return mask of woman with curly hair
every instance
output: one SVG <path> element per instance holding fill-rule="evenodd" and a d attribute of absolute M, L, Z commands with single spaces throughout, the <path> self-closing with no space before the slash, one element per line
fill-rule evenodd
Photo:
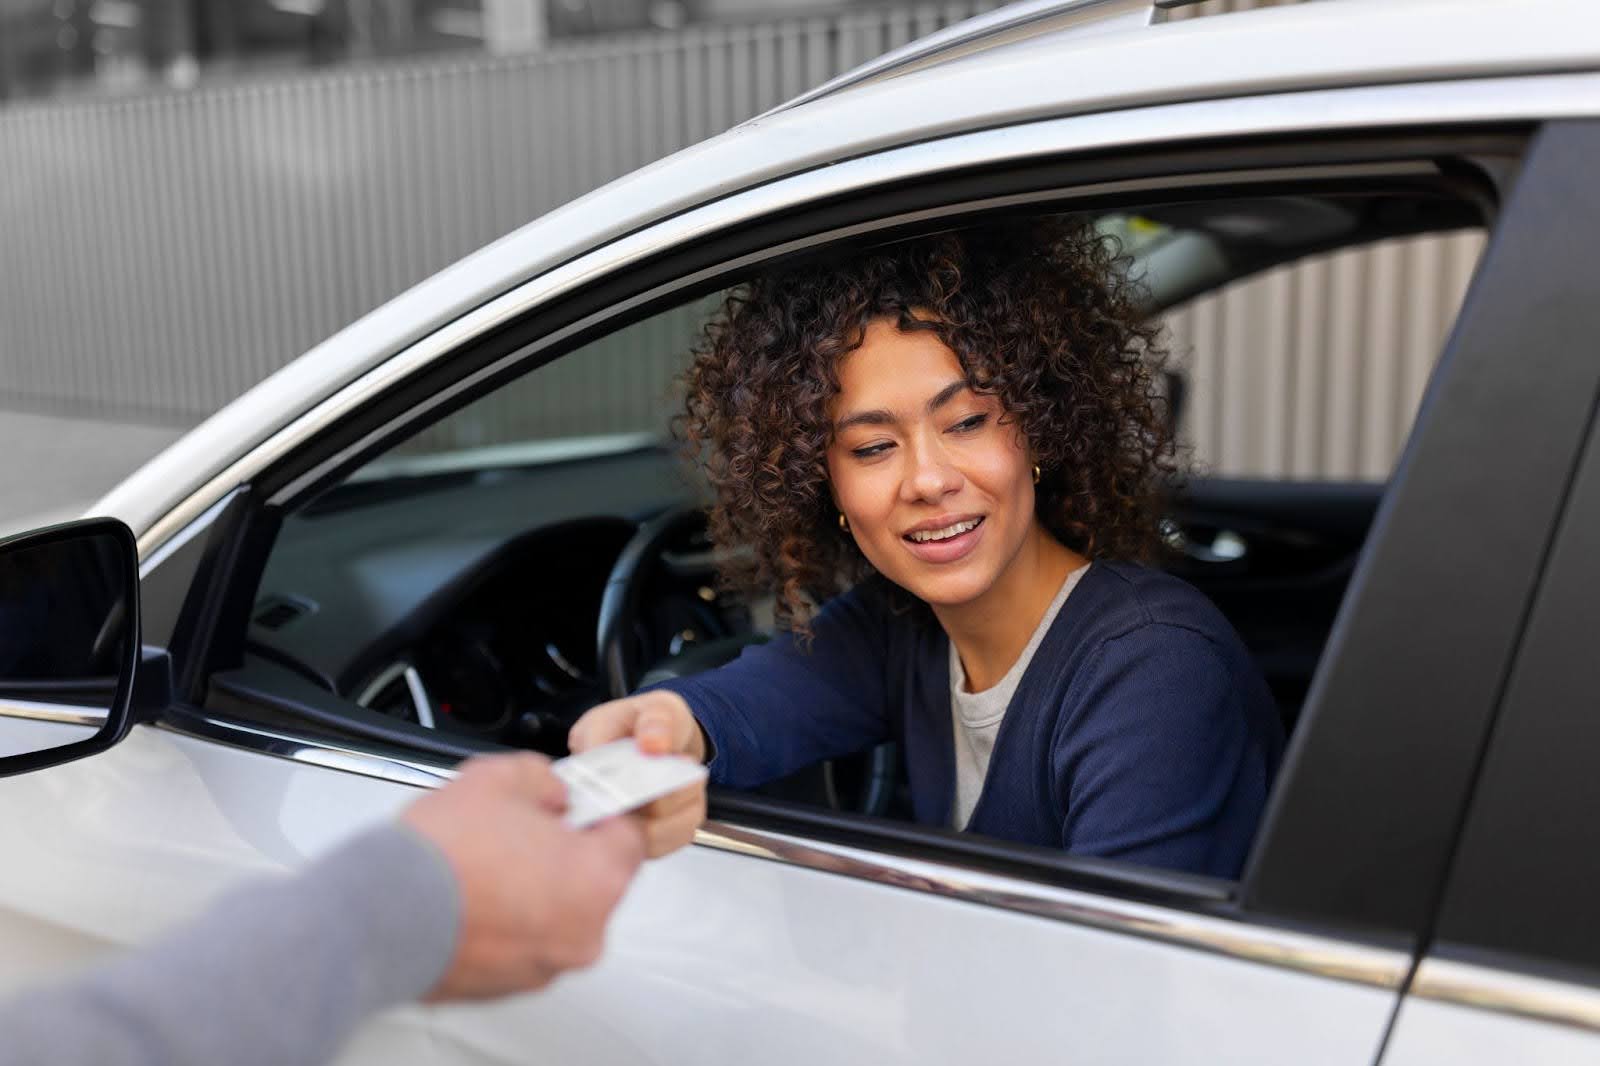
<path fill-rule="evenodd" d="M 725 666 L 594 708 L 571 730 L 574 751 L 632 734 L 647 752 L 680 752 L 708 762 L 714 783 L 750 788 L 816 762 L 894 740 L 902 744 L 917 821 L 1090 855 L 1231 878 L 1241 870 L 1284 743 L 1274 702 L 1242 644 L 1218 611 L 1191 586 L 1139 563 L 1154 554 L 1159 496 L 1176 469 L 1164 406 L 1155 388 L 1155 336 L 1107 242 L 1089 225 L 1037 219 L 870 249 L 847 260 L 774 269 L 735 291 L 709 326 L 689 374 L 685 434 L 716 492 L 711 533 L 741 569 L 727 576 L 737 587 L 775 592 L 780 635 Z M 686 843 L 704 815 L 704 791 L 689 791 L 651 806 L 644 816 L 656 852 Z"/>

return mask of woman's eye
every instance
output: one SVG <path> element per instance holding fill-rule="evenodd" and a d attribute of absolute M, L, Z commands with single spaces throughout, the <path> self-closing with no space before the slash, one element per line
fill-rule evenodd
<path fill-rule="evenodd" d="M 988 414 L 976 414 L 960 421 L 951 427 L 953 431 L 962 432 L 968 432 L 978 429 L 988 421 Z"/>
<path fill-rule="evenodd" d="M 870 459 L 885 452 L 893 446 L 885 441 L 879 443 L 851 449 L 851 454 L 858 459 Z"/>

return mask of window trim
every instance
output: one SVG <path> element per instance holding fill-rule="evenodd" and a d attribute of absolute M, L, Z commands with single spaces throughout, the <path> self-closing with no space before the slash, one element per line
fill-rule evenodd
<path fill-rule="evenodd" d="M 1526 959 L 1496 954 L 1475 956 L 1470 960 L 1455 957 L 1430 955 L 1421 961 L 1406 987 L 1406 996 L 1600 1033 L 1600 989 L 1591 984 L 1593 973 L 1577 974 L 1545 967 L 1529 968 Z"/>

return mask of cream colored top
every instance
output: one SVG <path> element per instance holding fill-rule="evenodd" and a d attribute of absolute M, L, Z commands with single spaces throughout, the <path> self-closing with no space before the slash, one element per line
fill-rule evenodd
<path fill-rule="evenodd" d="M 1085 564 L 1066 577 L 1018 658 L 996 684 L 980 692 L 966 692 L 966 675 L 954 642 L 949 642 L 949 672 L 957 785 L 949 824 L 956 829 L 965 829 L 984 786 L 996 737 L 1005 714 L 1020 681 L 1044 636 L 1057 616 L 1072 590 L 1088 569 Z"/>

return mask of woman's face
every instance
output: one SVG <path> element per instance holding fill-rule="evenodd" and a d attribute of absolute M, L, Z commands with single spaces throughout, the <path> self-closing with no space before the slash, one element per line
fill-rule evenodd
<path fill-rule="evenodd" d="M 901 332 L 891 319 L 877 319 L 868 328 L 861 346 L 843 358 L 839 367 L 840 390 L 829 411 L 835 433 L 826 457 L 834 500 L 867 560 L 886 577 L 936 608 L 973 604 L 997 586 L 1030 537 L 1044 534 L 1035 519 L 1032 465 L 1025 442 L 1014 424 L 1002 424 L 999 400 L 969 390 L 958 356 L 931 332 Z"/>

